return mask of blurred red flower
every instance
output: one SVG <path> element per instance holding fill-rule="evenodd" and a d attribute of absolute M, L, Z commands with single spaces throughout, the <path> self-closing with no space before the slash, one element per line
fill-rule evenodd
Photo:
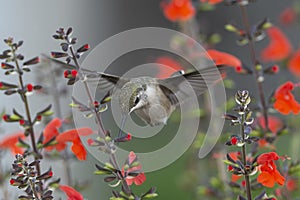
<path fill-rule="evenodd" d="M 21 139 L 25 138 L 25 136 L 23 132 L 16 132 L 18 133 L 11 134 L 1 139 L 0 144 L 0 149 L 7 149 L 11 151 L 14 155 L 17 154 L 23 154 L 24 152 L 24 150 L 20 147 L 17 146 L 18 140 L 18 138 L 22 138 Z"/>
<path fill-rule="evenodd" d="M 260 183 L 265 186 L 270 188 L 274 187 L 275 183 L 278 183 L 279 185 L 283 185 L 285 181 L 285 178 L 281 175 L 277 169 L 275 164 L 274 161 L 279 159 L 280 157 L 274 152 L 268 152 L 270 153 L 265 153 L 260 155 L 257 160 L 258 165 L 259 163 L 261 173 L 258 175 L 257 180 Z"/>
<path fill-rule="evenodd" d="M 284 25 L 288 25 L 294 22 L 296 18 L 297 15 L 295 9 L 291 7 L 289 7 L 285 9 L 280 13 L 279 18 L 280 23 Z"/>
<path fill-rule="evenodd" d="M 279 87 L 276 91 L 274 96 L 275 98 L 274 108 L 282 114 L 288 115 L 291 111 L 292 112 L 297 115 L 300 111 L 300 105 L 295 99 L 292 93 L 290 92 L 294 89 L 294 85 L 292 82 L 288 81 Z"/>
<path fill-rule="evenodd" d="M 300 46 L 299 48 L 292 56 L 287 65 L 289 70 L 295 75 L 298 76 L 300 76 Z"/>
<path fill-rule="evenodd" d="M 289 41 L 285 35 L 284 35 L 280 29 L 274 26 L 267 30 L 267 33 L 269 37 L 270 41 L 268 46 L 262 50 L 261 55 L 262 59 L 265 61 L 278 61 L 282 60 L 286 58 L 290 55 L 292 51 L 292 47 Z"/>
<path fill-rule="evenodd" d="M 286 187 L 288 191 L 293 191 L 297 189 L 298 189 L 297 180 L 293 179 L 288 179 L 286 183 Z"/>
<path fill-rule="evenodd" d="M 50 150 L 56 149 L 57 151 L 61 151 L 65 149 L 67 146 L 67 142 L 71 142 L 72 144 L 71 149 L 72 151 L 76 156 L 79 160 L 86 160 L 86 156 L 87 154 L 85 149 L 81 141 L 80 136 L 85 136 L 89 135 L 93 133 L 93 130 L 89 128 L 81 128 L 69 130 L 64 132 L 60 134 L 58 130 L 61 126 L 61 120 L 57 118 L 55 118 L 49 123 L 47 125 L 44 130 L 44 135 L 45 141 L 44 139 L 44 144 L 48 142 L 51 138 L 55 137 L 56 144 L 50 146 L 45 149 L 48 151 L 52 151 Z"/>
<path fill-rule="evenodd" d="M 44 144 L 51 140 L 53 137 L 57 137 L 59 134 L 58 128 L 59 129 L 61 127 L 62 123 L 60 119 L 58 118 L 54 118 L 53 120 L 48 123 L 44 129 L 43 136 L 44 134 L 44 140 L 43 142 Z M 54 149 L 56 147 L 54 146 L 49 146 L 45 148 L 46 150 L 50 151 Z"/>
<path fill-rule="evenodd" d="M 83 196 L 77 191 L 73 188 L 69 186 L 65 185 L 60 185 L 59 188 L 61 190 L 66 194 L 68 198 L 67 200 L 84 200 Z"/>
<path fill-rule="evenodd" d="M 241 68 L 242 64 L 240 60 L 236 57 L 228 53 L 219 51 L 214 49 L 209 49 L 208 51 L 207 49 L 207 54 L 209 58 L 210 58 L 214 61 L 216 65 L 226 65 L 231 66 L 237 68 Z"/>
<path fill-rule="evenodd" d="M 162 4 L 163 11 L 166 18 L 171 21 L 185 21 L 191 19 L 195 14 L 195 9 L 192 4 L 191 0 L 171 0 L 168 3 L 164 2 Z"/>
<path fill-rule="evenodd" d="M 268 127 L 271 132 L 275 134 L 275 133 L 283 127 L 283 125 L 282 121 L 278 118 L 274 116 L 268 116 L 268 126 L 270 127 Z M 262 128 L 262 129 L 266 129 L 266 126 L 264 116 L 259 116 L 257 119 L 258 123 Z"/>
<path fill-rule="evenodd" d="M 156 77 L 161 79 L 168 78 L 174 73 L 183 69 L 179 62 L 178 62 L 174 59 L 170 57 L 166 56 L 161 56 L 163 57 L 159 57 L 155 62 L 160 65 L 158 65 L 158 72 L 156 76 Z"/>
<path fill-rule="evenodd" d="M 203 3 L 204 2 L 211 4 L 217 4 L 223 1 L 224 0 L 201 0 L 199 1 Z"/>
<path fill-rule="evenodd" d="M 133 151 L 132 150 L 129 154 L 128 158 L 126 162 L 129 168 L 127 169 L 123 169 L 125 168 L 123 165 L 122 169 L 122 173 L 124 177 L 126 171 L 126 177 L 125 179 L 128 185 L 132 185 L 133 183 L 136 185 L 140 185 L 146 180 L 146 176 L 145 175 L 141 170 L 142 167 L 141 164 L 136 164 L 138 165 L 130 166 L 135 162 L 137 161 L 137 157 Z M 135 174 L 134 176 L 131 175 L 131 172 L 134 172 Z M 137 172 L 139 174 L 137 175 L 136 175 Z"/>

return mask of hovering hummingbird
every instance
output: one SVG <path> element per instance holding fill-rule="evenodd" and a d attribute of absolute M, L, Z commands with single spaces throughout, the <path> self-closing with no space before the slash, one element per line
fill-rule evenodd
<path fill-rule="evenodd" d="M 191 72 L 185 74 L 182 72 L 176 76 L 164 79 L 160 79 L 149 77 L 126 78 L 95 71 L 85 70 L 88 78 L 99 78 L 97 89 L 106 91 L 118 98 L 119 103 L 122 114 L 122 126 L 124 125 L 126 117 L 132 113 L 134 113 L 138 116 L 145 122 L 151 126 L 161 125 L 161 124 L 165 125 L 169 117 L 179 104 L 179 99 L 187 99 L 193 95 L 193 91 L 198 96 L 205 92 L 209 86 L 220 80 L 220 71 L 225 67 L 221 66 L 217 67 L 210 67 Z"/>
<path fill-rule="evenodd" d="M 199 96 L 207 90 L 208 86 L 212 85 L 220 80 L 220 71 L 223 71 L 224 66 L 219 66 L 215 67 L 214 66 L 186 73 L 181 71 L 177 75 L 165 79 L 161 79 L 149 77 L 127 78 L 86 69 L 82 69 L 89 81 L 97 81 L 97 90 L 107 91 L 109 95 L 118 98 L 119 103 L 122 114 L 122 121 L 120 131 L 121 131 L 125 123 L 127 116 L 134 112 L 138 116 L 145 122 L 151 126 L 161 125 L 165 125 L 170 116 L 180 103 L 179 98 L 183 100 L 187 99 L 195 94 Z M 48 61 L 49 59 L 53 62 L 64 67 L 74 69 L 74 66 L 45 56 Z"/>

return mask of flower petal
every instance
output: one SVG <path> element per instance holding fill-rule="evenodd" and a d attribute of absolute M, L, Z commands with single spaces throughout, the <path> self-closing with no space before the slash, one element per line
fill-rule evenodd
<path fill-rule="evenodd" d="M 24 153 L 24 150 L 20 147 L 17 146 L 18 140 L 18 138 L 22 138 L 21 139 L 25 138 L 25 136 L 23 132 L 18 132 L 16 133 L 11 134 L 7 136 L 6 136 L 0 140 L 0 149 L 9 149 L 14 155 L 16 154 L 20 154 Z"/>
<path fill-rule="evenodd" d="M 286 58 L 290 55 L 292 51 L 292 47 L 288 39 L 282 32 L 280 29 L 274 26 L 267 30 L 267 33 L 270 39 L 269 45 L 261 51 L 261 56 L 264 61 L 280 61 Z"/>
<path fill-rule="evenodd" d="M 172 0 L 168 3 L 164 3 L 164 5 L 162 6 L 164 14 L 167 19 L 171 21 L 185 21 L 190 19 L 196 14 L 195 9 L 192 4 L 191 0 Z"/>
<path fill-rule="evenodd" d="M 43 132 L 44 138 L 43 144 L 44 142 L 44 144 L 48 142 L 48 141 L 54 137 L 59 135 L 59 133 L 58 129 L 61 127 L 62 123 L 60 119 L 59 118 L 55 118 L 47 124 Z M 48 151 L 53 149 L 54 147 L 52 146 L 48 146 L 50 147 L 45 148 L 47 151 L 48 149 Z"/>
<path fill-rule="evenodd" d="M 73 188 L 69 186 L 65 185 L 60 185 L 59 188 L 61 190 L 67 195 L 68 199 L 69 200 L 84 200 L 83 196 L 77 191 Z"/>
<path fill-rule="evenodd" d="M 210 49 L 207 51 L 208 56 L 214 61 L 216 65 L 226 65 L 234 67 L 241 67 L 242 65 L 241 61 L 236 57 L 228 53 L 219 51 L 218 50 Z"/>
<path fill-rule="evenodd" d="M 288 68 L 291 72 L 293 74 L 297 76 L 300 76 L 300 47 L 293 55 L 291 59 L 289 60 L 288 64 Z"/>
<path fill-rule="evenodd" d="M 258 175 L 257 181 L 266 187 L 272 188 L 272 186 L 273 188 L 275 184 L 275 180 L 274 178 L 270 173 L 266 172 L 262 172 L 262 173 Z"/>

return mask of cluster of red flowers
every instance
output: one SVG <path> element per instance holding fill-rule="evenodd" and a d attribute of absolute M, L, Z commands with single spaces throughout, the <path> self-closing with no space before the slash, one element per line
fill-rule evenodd
<path fill-rule="evenodd" d="M 44 130 L 44 143 L 46 143 L 55 137 L 55 144 L 47 147 L 46 148 L 47 151 L 52 151 L 50 150 L 56 149 L 57 151 L 61 151 L 65 149 L 67 146 L 66 142 L 71 142 L 72 144 L 71 149 L 72 151 L 76 156 L 79 160 L 85 160 L 86 158 L 87 153 L 81 141 L 80 136 L 85 136 L 89 135 L 93 133 L 93 130 L 89 128 L 81 128 L 69 130 L 62 133 L 61 134 L 58 130 L 62 124 L 61 120 L 57 118 L 56 118 L 47 124 L 47 125 Z"/>
<path fill-rule="evenodd" d="M 275 152 L 268 152 L 270 153 L 265 153 L 260 155 L 257 160 L 258 165 L 261 172 L 258 176 L 257 181 L 263 185 L 267 187 L 273 187 L 277 182 L 279 185 L 283 185 L 285 183 L 285 179 L 280 173 L 277 169 L 277 168 L 274 162 L 280 158 Z"/>

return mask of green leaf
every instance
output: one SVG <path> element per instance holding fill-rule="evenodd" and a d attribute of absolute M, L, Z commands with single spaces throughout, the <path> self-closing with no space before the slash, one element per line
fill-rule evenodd
<path fill-rule="evenodd" d="M 141 199 L 149 199 L 157 197 L 159 195 L 156 193 L 150 193 L 152 194 L 147 194 Z"/>

